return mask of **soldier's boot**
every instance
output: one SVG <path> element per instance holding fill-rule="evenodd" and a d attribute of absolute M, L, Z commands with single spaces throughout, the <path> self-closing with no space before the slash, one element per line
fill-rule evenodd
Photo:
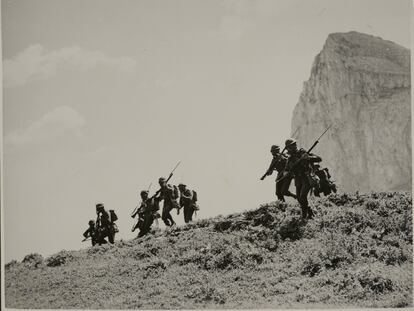
<path fill-rule="evenodd" d="M 291 193 L 293 192 L 287 191 L 283 194 L 286 196 L 289 196 L 295 199 L 297 199 L 297 198 L 296 194 Z"/>
<path fill-rule="evenodd" d="M 302 214 L 302 218 L 305 219 L 307 218 L 308 212 L 307 208 L 302 206 L 301 205 Z"/>
<path fill-rule="evenodd" d="M 279 195 L 277 196 L 279 201 L 284 202 L 285 202 L 284 196 L 283 195 Z"/>
<path fill-rule="evenodd" d="M 312 219 L 314 216 L 314 214 L 311 208 L 308 206 L 307 217 L 308 219 Z"/>

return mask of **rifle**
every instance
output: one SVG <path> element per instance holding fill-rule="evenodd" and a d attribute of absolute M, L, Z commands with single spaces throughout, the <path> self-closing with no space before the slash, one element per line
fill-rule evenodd
<path fill-rule="evenodd" d="M 266 178 L 268 170 L 264 173 L 264 174 L 260 179 L 260 180 L 264 180 Z M 285 150 L 285 148 L 284 148 L 280 154 L 284 154 L 283 153 Z"/>
<path fill-rule="evenodd" d="M 173 169 L 170 174 L 166 181 L 167 184 L 168 182 L 171 178 L 172 177 L 174 172 L 179 165 L 180 165 L 181 161 L 179 161 Z M 149 199 L 151 200 L 153 199 L 160 193 L 161 189 L 162 188 L 158 189 L 154 195 Z"/>
<path fill-rule="evenodd" d="M 319 142 L 319 139 L 328 131 L 331 126 L 330 124 L 326 129 L 316 140 L 313 144 L 306 152 L 308 154 L 310 153 Z M 301 162 L 302 158 L 300 158 L 292 165 L 291 170 L 287 172 L 288 173 L 282 176 L 282 177 L 277 180 L 276 179 L 276 183 L 281 181 L 286 178 L 286 177 L 290 175 L 290 173 L 292 170 L 294 168 Z"/>
<path fill-rule="evenodd" d="M 84 238 L 81 242 L 84 242 L 90 239 L 90 237 L 86 237 L 88 238 Z"/>

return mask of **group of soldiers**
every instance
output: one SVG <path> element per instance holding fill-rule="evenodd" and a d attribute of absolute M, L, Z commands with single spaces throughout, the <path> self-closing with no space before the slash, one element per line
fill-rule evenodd
<path fill-rule="evenodd" d="M 84 239 L 83 241 L 90 239 L 93 247 L 96 244 L 102 245 L 103 244 L 109 243 L 113 244 L 115 240 L 115 234 L 119 231 L 117 226 L 115 222 L 119 219 L 118 218 L 114 210 L 107 211 L 102 203 L 96 204 L 96 209 L 97 217 L 96 221 L 92 220 L 88 221 L 88 229 L 83 233 Z M 107 242 L 106 237 L 108 240 Z"/>
<path fill-rule="evenodd" d="M 311 191 L 316 197 L 322 193 L 327 196 L 332 192 L 337 192 L 336 186 L 332 180 L 328 168 L 321 168 L 319 163 L 323 160 L 318 156 L 310 152 L 318 141 L 307 151 L 302 148 L 298 149 L 297 142 L 293 139 L 287 139 L 285 142 L 285 147 L 281 152 L 279 146 L 273 145 L 270 150 L 273 158 L 268 169 L 261 179 L 262 180 L 267 176 L 271 175 L 273 171 L 277 171 L 276 184 L 276 195 L 279 200 L 285 202 L 285 196 L 289 196 L 298 200 L 302 211 L 302 218 L 309 219 L 313 218 L 314 214 L 308 203 L 308 196 Z M 289 190 L 292 180 L 294 180 L 296 190 L 296 194 L 291 193 Z M 287 154 L 283 153 L 286 149 Z"/>
<path fill-rule="evenodd" d="M 161 218 L 166 226 L 170 227 L 176 224 L 171 214 L 172 209 L 177 209 L 177 215 L 179 215 L 181 209 L 183 209 L 184 219 L 185 223 L 192 222 L 194 213 L 199 210 L 198 201 L 197 191 L 188 189 L 186 185 L 181 183 L 177 186 L 168 184 L 169 179 L 173 176 L 173 171 L 167 179 L 161 177 L 158 181 L 160 188 L 153 196 L 149 197 L 149 190 L 144 190 L 140 192 L 141 201 L 140 205 L 136 207 L 131 216 L 133 218 L 138 217 L 137 222 L 133 225 L 132 231 L 139 229 L 138 237 L 142 237 L 149 232 L 154 221 L 158 223 L 158 219 Z M 109 243 L 113 244 L 115 239 L 115 233 L 119 232 L 115 222 L 118 218 L 113 210 L 106 211 L 103 204 L 96 204 L 97 221 L 90 220 L 88 229 L 83 233 L 84 241 L 90 239 L 92 245 Z M 161 215 L 159 213 L 161 200 L 163 203 Z"/>
<path fill-rule="evenodd" d="M 301 207 L 303 220 L 313 218 L 314 214 L 308 202 L 308 194 L 313 193 L 316 197 L 321 194 L 328 195 L 332 192 L 336 192 L 336 186 L 332 180 L 328 169 L 320 167 L 321 158 L 311 152 L 318 142 L 318 139 L 308 151 L 302 148 L 298 149 L 295 139 L 286 139 L 284 150 L 280 151 L 280 146 L 272 145 L 270 151 L 273 157 L 269 167 L 261 179 L 262 180 L 267 176 L 272 175 L 273 171 L 277 171 L 276 184 L 276 195 L 279 200 L 285 202 L 285 195 L 297 199 Z M 160 188 L 153 196 L 149 197 L 149 189 L 140 192 L 141 201 L 140 205 L 136 207 L 131 216 L 133 218 L 138 216 L 137 220 L 131 231 L 139 230 L 138 238 L 150 232 L 154 220 L 157 224 L 160 217 L 167 227 L 171 227 L 176 224 L 171 214 L 172 209 L 177 209 L 177 216 L 182 208 L 185 223 L 192 221 L 194 213 L 199 210 L 197 192 L 188 188 L 185 184 L 174 185 L 168 184 L 179 162 L 172 171 L 167 179 L 161 177 L 158 181 Z M 97 221 L 89 220 L 89 227 L 84 233 L 85 240 L 91 238 L 92 245 L 98 244 L 113 243 L 118 229 L 115 222 L 118 218 L 113 210 L 106 211 L 102 203 L 96 205 Z M 296 194 L 289 191 L 293 179 L 296 189 Z M 161 215 L 159 214 L 161 201 L 164 201 Z M 317 139 L 324 135 L 329 128 Z"/>
<path fill-rule="evenodd" d="M 161 176 L 158 181 L 160 188 L 151 198 L 147 189 L 140 192 L 141 199 L 141 203 L 134 211 L 130 217 L 134 218 L 138 215 L 138 220 L 132 229 L 132 231 L 139 229 L 139 237 L 144 235 L 149 232 L 154 221 L 160 218 L 168 228 L 176 224 L 171 214 L 172 209 L 177 209 L 177 216 L 182 208 L 183 210 L 185 224 L 193 220 L 193 215 L 199 208 L 197 202 L 198 200 L 196 191 L 188 189 L 186 185 L 181 183 L 177 186 L 168 184 L 168 181 L 172 175 L 172 172 L 167 180 Z M 159 206 L 161 201 L 163 201 L 163 206 L 161 216 L 158 211 L 161 210 Z"/>

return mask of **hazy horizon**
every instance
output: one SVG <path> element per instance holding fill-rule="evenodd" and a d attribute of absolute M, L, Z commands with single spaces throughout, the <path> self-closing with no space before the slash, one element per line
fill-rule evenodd
<path fill-rule="evenodd" d="M 90 219 L 95 219 L 95 204 L 102 202 L 109 209 L 115 209 L 119 218 L 117 240 L 134 238 L 137 233 L 130 233 L 133 222 L 130 214 L 139 201 L 139 192 L 152 182 L 151 194 L 158 189 L 157 179 L 161 176 L 168 177 L 170 170 L 181 161 L 170 183 L 184 183 L 198 192 L 200 208 L 198 219 L 256 208 L 259 204 L 275 200 L 274 189 L 275 175 L 259 182 L 271 159 L 269 150 L 272 144 L 281 144 L 289 137 L 291 116 L 315 58 L 330 33 L 356 31 L 378 36 L 410 48 L 410 1 L 381 0 L 347 1 L 343 0 L 277 1 L 264 0 L 200 1 L 180 0 L 168 1 L 91 1 L 13 0 L 2 2 L 3 60 L 4 232 L 5 262 L 36 252 L 46 256 L 63 249 L 77 249 L 90 246 L 80 241 Z M 183 224 L 182 213 L 177 217 L 175 210 L 171 213 L 178 224 Z"/>

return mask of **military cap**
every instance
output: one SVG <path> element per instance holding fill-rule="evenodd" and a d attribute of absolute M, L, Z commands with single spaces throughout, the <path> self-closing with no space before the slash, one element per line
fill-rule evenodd
<path fill-rule="evenodd" d="M 285 147 L 288 147 L 293 145 L 297 143 L 296 142 L 294 139 L 287 139 L 285 142 Z"/>
<path fill-rule="evenodd" d="M 99 209 L 100 208 L 104 208 L 104 205 L 102 203 L 98 203 L 97 205 L 96 203 L 96 208 Z"/>
<path fill-rule="evenodd" d="M 160 177 L 158 181 L 160 182 L 158 183 L 164 182 L 167 180 L 163 177 Z"/>
<path fill-rule="evenodd" d="M 144 190 L 140 192 L 140 194 L 141 196 L 148 195 L 149 192 L 146 190 Z"/>
<path fill-rule="evenodd" d="M 95 221 L 94 220 L 90 220 L 88 223 L 90 226 L 95 224 Z"/>
<path fill-rule="evenodd" d="M 280 150 L 280 147 L 276 145 L 272 145 L 271 147 L 271 151 L 275 151 L 273 150 L 278 151 Z"/>
<path fill-rule="evenodd" d="M 178 188 L 184 188 L 187 186 L 185 184 L 181 183 L 178 185 Z"/>

